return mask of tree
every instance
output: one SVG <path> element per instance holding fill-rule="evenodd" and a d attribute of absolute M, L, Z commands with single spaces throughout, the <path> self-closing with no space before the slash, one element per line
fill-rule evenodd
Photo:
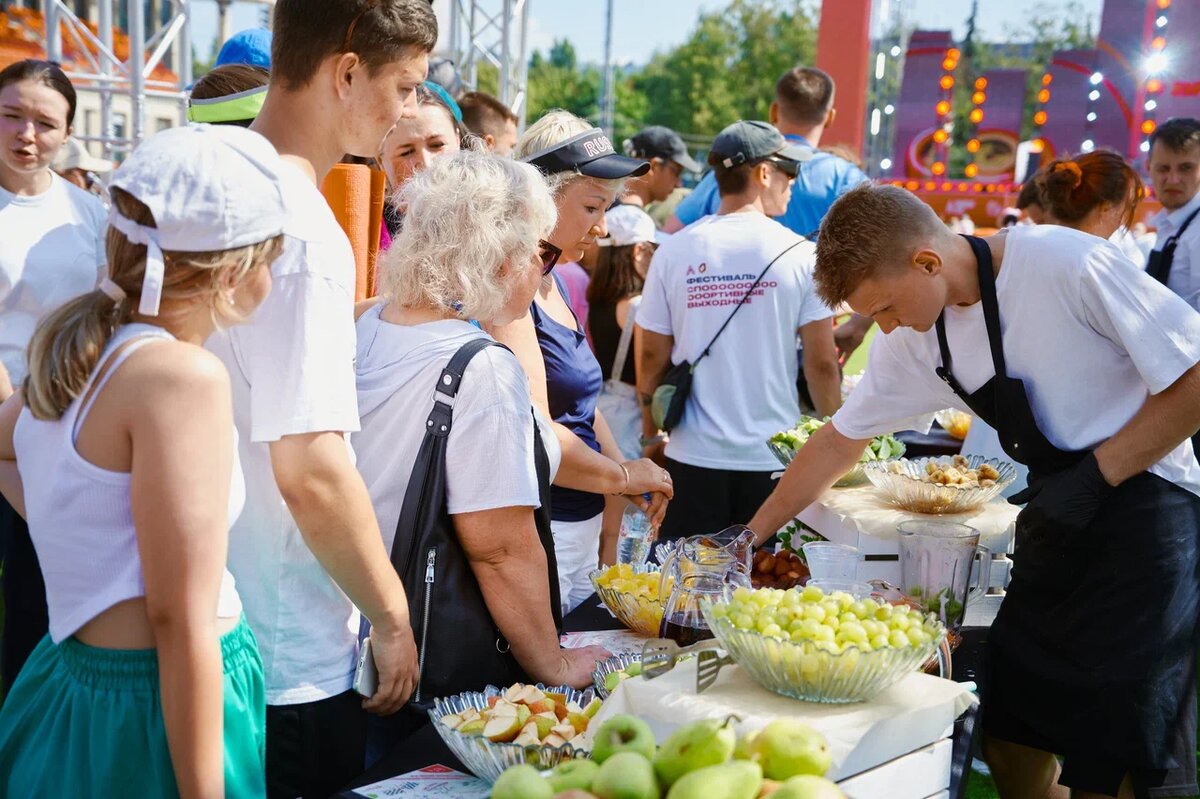
<path fill-rule="evenodd" d="M 669 52 L 656 54 L 640 75 L 634 78 L 634 88 L 645 94 L 649 107 L 647 123 L 665 125 L 697 138 L 710 138 L 737 118 L 766 119 L 774 94 L 774 83 L 784 71 L 795 66 L 815 62 L 816 14 L 813 3 L 806 0 L 733 0 L 725 9 L 702 14 L 689 39 Z"/>

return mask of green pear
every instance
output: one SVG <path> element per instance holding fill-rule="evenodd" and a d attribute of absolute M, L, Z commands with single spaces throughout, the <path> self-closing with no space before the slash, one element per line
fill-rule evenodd
<path fill-rule="evenodd" d="M 610 755 L 600 767 L 591 783 L 591 792 L 602 799 L 659 799 L 660 793 L 653 767 L 648 759 L 635 751 L 623 751 Z"/>
<path fill-rule="evenodd" d="M 763 781 L 762 769 L 756 762 L 734 760 L 724 764 L 705 767 L 685 774 L 669 790 L 666 799 L 714 799 L 718 796 L 722 799 L 756 799 Z"/>
<path fill-rule="evenodd" d="M 541 776 L 537 769 L 530 765 L 522 764 L 510 768 L 501 774 L 493 786 L 491 795 L 492 799 L 552 799 L 554 792 L 548 781 Z"/>
<path fill-rule="evenodd" d="M 572 789 L 589 790 L 600 767 L 597 763 L 586 759 L 573 759 L 562 762 L 552 770 L 549 780 L 550 785 L 555 792 L 562 792 Z"/>
<path fill-rule="evenodd" d="M 753 750 L 754 742 L 758 735 L 758 731 L 751 731 L 745 735 L 739 737 L 734 751 L 733 758 L 741 760 L 749 760 L 753 759 Z"/>
<path fill-rule="evenodd" d="M 779 789 L 771 795 L 772 799 L 846 799 L 845 794 L 832 782 L 821 777 L 810 775 L 801 775 L 787 779 Z"/>
<path fill-rule="evenodd" d="M 798 775 L 824 776 L 832 764 L 832 759 L 825 737 L 811 727 L 792 718 L 780 718 L 769 723 L 760 731 L 751 744 L 753 756 L 761 764 L 766 778 L 783 781 Z"/>
<path fill-rule="evenodd" d="M 656 746 L 655 736 L 647 723 L 639 718 L 624 714 L 619 714 L 613 716 L 600 725 L 593 738 L 591 758 L 602 765 L 609 757 L 619 752 L 630 751 L 640 754 L 649 761 L 654 758 Z"/>
<path fill-rule="evenodd" d="M 724 763 L 732 758 L 736 745 L 736 733 L 730 725 L 731 718 L 723 719 L 706 719 L 685 725 L 675 730 L 659 750 L 654 760 L 656 774 L 664 787 L 669 787 L 686 773 L 702 768 Z"/>

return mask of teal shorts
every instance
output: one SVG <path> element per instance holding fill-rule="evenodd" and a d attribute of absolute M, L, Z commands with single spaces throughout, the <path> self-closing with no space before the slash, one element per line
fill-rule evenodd
<path fill-rule="evenodd" d="M 0 710 L 0 796 L 143 797 L 179 797 L 162 714 L 156 651 L 91 648 L 71 637 L 56 646 L 46 635 L 26 662 Z M 262 664 L 252 632 L 244 620 L 223 637 L 225 787 L 226 797 L 265 797 L 265 697 Z"/>

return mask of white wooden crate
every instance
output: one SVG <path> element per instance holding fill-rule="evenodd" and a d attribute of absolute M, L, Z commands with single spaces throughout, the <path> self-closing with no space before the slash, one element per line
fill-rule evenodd
<path fill-rule="evenodd" d="M 944 738 L 922 748 L 849 778 L 840 781 L 838 785 L 850 799 L 931 799 L 935 797 L 948 797 L 952 767 L 953 741 L 949 738 Z"/>

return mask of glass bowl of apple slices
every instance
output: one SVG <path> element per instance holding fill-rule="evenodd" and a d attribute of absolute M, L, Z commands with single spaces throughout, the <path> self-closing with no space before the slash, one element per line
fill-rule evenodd
<path fill-rule="evenodd" d="M 579 691 L 566 687 L 547 687 L 539 683 L 535 685 L 516 684 L 507 688 L 488 686 L 481 692 L 467 692 L 446 698 L 435 699 L 433 708 L 428 711 L 437 732 L 456 757 L 476 776 L 491 783 L 508 767 L 525 763 L 543 770 L 552 768 L 565 760 L 587 757 L 588 749 L 583 746 L 583 735 L 601 703 L 592 690 Z"/>
<path fill-rule="evenodd" d="M 597 663 L 592 675 L 595 693 L 601 700 L 606 700 L 623 680 L 641 675 L 641 653 L 628 653 L 615 655 L 603 661 Z"/>

